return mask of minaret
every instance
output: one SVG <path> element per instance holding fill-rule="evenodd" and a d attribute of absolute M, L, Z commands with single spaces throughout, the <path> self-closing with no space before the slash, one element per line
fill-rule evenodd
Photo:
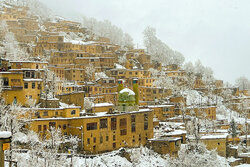
<path fill-rule="evenodd" d="M 138 82 L 138 78 L 134 78 L 133 81 L 133 90 L 135 94 L 135 105 L 139 105 L 139 93 Z"/>
<path fill-rule="evenodd" d="M 121 80 L 120 78 L 118 81 L 118 88 L 117 92 L 119 93 L 123 88 L 124 90 L 123 82 L 122 78 Z"/>

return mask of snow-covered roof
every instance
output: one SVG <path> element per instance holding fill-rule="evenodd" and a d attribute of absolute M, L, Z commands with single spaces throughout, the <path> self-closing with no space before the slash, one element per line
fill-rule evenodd
<path fill-rule="evenodd" d="M 151 108 L 155 108 L 166 107 L 171 107 L 175 105 L 150 105 L 147 107 Z"/>
<path fill-rule="evenodd" d="M 177 141 L 182 139 L 179 137 L 159 137 L 161 138 L 157 138 L 149 139 L 149 141 Z"/>
<path fill-rule="evenodd" d="M 211 135 L 201 136 L 201 139 L 225 139 L 228 135 L 226 132 L 225 134 L 215 135 L 217 134 Z"/>
<path fill-rule="evenodd" d="M 74 44 L 83 45 L 87 45 L 97 43 L 94 41 L 89 41 L 85 42 L 80 40 L 75 40 L 64 38 L 64 42 L 68 42 Z"/>
<path fill-rule="evenodd" d="M 15 61 L 10 61 L 10 63 L 33 63 L 44 64 L 48 64 L 48 62 L 36 61 L 30 61 L 22 60 L 19 60 Z"/>
<path fill-rule="evenodd" d="M 3 139 L 7 138 L 10 138 L 11 136 L 11 132 L 7 131 L 0 131 L 0 138 L 5 138 Z"/>
<path fill-rule="evenodd" d="M 70 105 L 62 102 L 59 102 L 60 106 L 60 108 L 80 108 L 80 106 L 75 106 L 74 104 Z"/>
<path fill-rule="evenodd" d="M 118 69 L 127 69 L 125 67 L 119 64 L 115 64 L 115 68 Z"/>
<path fill-rule="evenodd" d="M 164 135 L 169 136 L 180 135 L 188 133 L 185 131 L 187 130 L 176 130 L 171 132 L 165 133 L 164 134 Z"/>
<path fill-rule="evenodd" d="M 99 117 L 105 116 L 110 117 L 118 115 L 123 115 L 131 113 L 131 114 L 133 113 L 137 113 L 150 112 L 153 110 L 147 109 L 139 109 L 139 111 L 123 112 L 118 112 L 111 114 L 107 114 L 107 112 L 99 112 L 94 114 L 96 115 L 90 115 L 92 116 L 88 115 L 79 117 L 63 118 L 62 117 L 58 118 L 60 117 L 56 118 L 40 118 L 32 119 L 33 121 L 37 121 L 52 120 L 68 120 L 81 119 L 85 119 Z"/>
<path fill-rule="evenodd" d="M 30 82 L 42 82 L 44 80 L 40 79 L 36 79 L 30 78 L 32 79 L 23 79 L 23 81 Z"/>
<path fill-rule="evenodd" d="M 127 92 L 129 96 L 130 95 L 135 95 L 134 91 L 132 91 L 132 90 L 128 88 L 126 88 L 122 89 L 119 93 L 122 93 Z"/>
<path fill-rule="evenodd" d="M 101 107 L 114 106 L 114 104 L 110 103 L 106 103 L 108 102 L 104 103 L 95 103 L 97 104 L 93 103 L 92 106 L 93 107 Z"/>

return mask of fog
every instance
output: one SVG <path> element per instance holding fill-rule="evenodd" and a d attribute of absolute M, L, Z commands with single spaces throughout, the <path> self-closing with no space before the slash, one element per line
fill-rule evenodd
<path fill-rule="evenodd" d="M 66 17 L 77 19 L 82 16 L 93 17 L 99 20 L 107 19 L 130 34 L 134 39 L 136 46 L 143 47 L 143 38 L 142 33 L 145 27 L 149 25 L 156 28 L 158 37 L 172 48 L 182 53 L 185 57 L 187 61 L 193 61 L 200 59 L 205 66 L 209 66 L 214 70 L 215 78 L 234 83 L 235 79 L 241 76 L 245 76 L 250 80 L 250 55 L 249 57 L 250 49 L 250 23 L 249 19 L 250 13 L 250 0 L 173 0 L 100 0 L 93 0 L 89 1 L 77 0 L 40 0 L 59 15 Z"/>

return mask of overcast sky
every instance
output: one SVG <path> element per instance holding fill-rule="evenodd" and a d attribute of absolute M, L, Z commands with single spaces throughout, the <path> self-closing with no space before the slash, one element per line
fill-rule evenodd
<path fill-rule="evenodd" d="M 183 54 L 187 61 L 195 62 L 199 58 L 205 66 L 209 66 L 213 69 L 216 78 L 234 83 L 235 79 L 241 76 L 244 76 L 250 79 L 250 21 L 250 0 L 87 0 L 40 0 L 59 15 L 70 17 L 76 17 L 80 18 L 83 15 L 89 17 L 93 17 L 99 20 L 103 20 L 107 19 L 130 34 L 134 38 L 134 42 L 143 47 L 142 39 L 143 39 L 142 33 L 146 26 L 150 25 L 156 28 L 158 37 L 173 49 L 177 50 Z"/>

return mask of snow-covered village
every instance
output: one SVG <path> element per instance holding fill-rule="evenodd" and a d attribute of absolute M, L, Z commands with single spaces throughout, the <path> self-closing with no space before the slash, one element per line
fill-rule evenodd
<path fill-rule="evenodd" d="M 138 167 L 228 167 L 232 166 L 243 167 L 250 166 L 250 80 L 246 77 L 250 72 L 245 69 L 245 76 L 239 74 L 231 83 L 215 76 L 216 70 L 208 66 L 197 57 L 194 62 L 187 60 L 184 54 L 171 47 L 162 39 L 154 25 L 145 26 L 141 34 L 142 47 L 133 41 L 133 37 L 118 26 L 107 20 L 102 21 L 88 16 L 79 16 L 81 19 L 71 19 L 57 14 L 41 0 L 0 0 L 0 167 Z M 134 29 L 140 26 L 135 24 Z M 225 74 L 231 72 L 224 70 Z M 239 68 L 235 65 L 232 69 Z"/>

